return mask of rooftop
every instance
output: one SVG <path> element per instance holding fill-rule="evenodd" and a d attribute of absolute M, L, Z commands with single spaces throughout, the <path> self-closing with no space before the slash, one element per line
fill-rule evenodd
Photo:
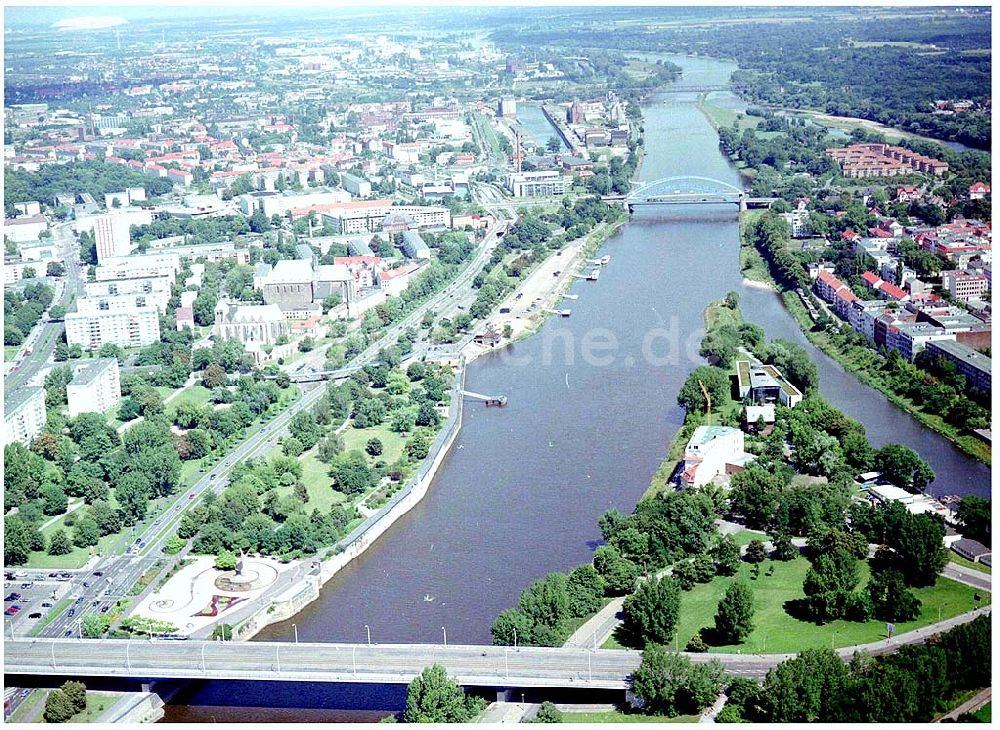
<path fill-rule="evenodd" d="M 44 388 L 40 387 L 27 386 L 16 389 L 11 393 L 5 395 L 4 404 L 4 411 L 7 417 L 20 409 L 33 398 L 35 398 L 40 393 L 44 394 Z"/>
<path fill-rule="evenodd" d="M 947 353 L 956 359 L 963 361 L 972 365 L 978 369 L 987 372 L 991 372 L 991 358 L 978 352 L 964 344 L 951 340 L 943 340 L 927 344 L 932 350 L 937 349 Z"/>
<path fill-rule="evenodd" d="M 93 383 L 109 368 L 113 366 L 117 368 L 118 363 L 117 358 L 99 358 L 89 361 L 75 364 L 73 368 L 73 378 L 69 385 L 78 386 L 86 386 Z"/>

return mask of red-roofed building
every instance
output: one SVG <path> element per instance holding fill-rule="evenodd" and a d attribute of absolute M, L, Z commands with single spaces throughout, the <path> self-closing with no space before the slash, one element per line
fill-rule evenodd
<path fill-rule="evenodd" d="M 991 193 L 991 187 L 981 182 L 976 182 L 969 186 L 969 196 L 971 200 L 982 199 Z"/>
<path fill-rule="evenodd" d="M 880 285 L 884 283 L 881 278 L 872 272 L 866 271 L 861 276 L 862 280 L 866 283 L 866 285 L 875 290 L 879 289 Z"/>
<path fill-rule="evenodd" d="M 895 285 L 884 281 L 877 291 L 884 297 L 882 298 L 891 299 L 900 302 L 906 301 L 910 298 L 909 294 L 902 289 Z"/>
<path fill-rule="evenodd" d="M 914 186 L 899 186 L 896 190 L 896 200 L 902 202 L 915 202 L 920 200 L 922 196 L 920 189 Z"/>
<path fill-rule="evenodd" d="M 841 234 L 841 240 L 849 241 L 853 243 L 856 242 L 862 238 L 861 234 L 858 233 L 849 228 Z"/>
<path fill-rule="evenodd" d="M 195 331 L 195 324 L 192 307 L 178 307 L 175 314 L 176 318 L 176 328 L 178 332 L 186 328 Z"/>

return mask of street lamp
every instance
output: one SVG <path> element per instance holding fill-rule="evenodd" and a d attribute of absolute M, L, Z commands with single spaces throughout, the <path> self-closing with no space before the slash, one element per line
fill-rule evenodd
<path fill-rule="evenodd" d="M 294 635 L 294 643 L 298 643 L 297 625 L 294 623 L 292 624 Z"/>
<path fill-rule="evenodd" d="M 515 650 L 517 647 L 517 632 L 516 627 L 512 627 L 514 636 L 514 644 Z"/>
<path fill-rule="evenodd" d="M 371 644 L 371 640 L 370 629 L 368 625 L 366 623 L 365 627 L 367 636 L 367 642 L 370 647 Z"/>
<path fill-rule="evenodd" d="M 444 626 L 442 626 L 443 635 L 444 639 L 444 646 L 447 646 L 447 635 L 446 630 Z"/>

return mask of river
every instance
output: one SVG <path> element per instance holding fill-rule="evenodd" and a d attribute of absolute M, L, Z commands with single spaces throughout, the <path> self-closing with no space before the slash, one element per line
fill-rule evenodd
<path fill-rule="evenodd" d="M 474 362 L 467 371 L 468 390 L 508 396 L 507 409 L 467 406 L 463 427 L 423 501 L 368 550 L 327 583 L 320 598 L 295 617 L 300 641 L 365 641 L 367 624 L 376 643 L 441 642 L 444 630 L 452 643 L 489 643 L 492 618 L 517 603 L 518 594 L 536 578 L 589 561 L 600 536 L 596 519 L 609 508 L 629 512 L 646 488 L 684 417 L 675 397 L 687 374 L 703 361 L 697 355 L 705 306 L 738 289 L 746 318 L 763 326 L 770 338 L 787 337 L 806 346 L 819 368 L 821 393 L 844 412 L 864 422 L 875 446 L 894 441 L 913 447 L 930 462 L 938 476 L 935 492 L 989 494 L 989 468 L 963 455 L 947 441 L 925 429 L 810 345 L 775 293 L 742 286 L 738 263 L 738 220 L 734 206 L 690 206 L 640 211 L 603 246 L 612 259 L 597 282 L 579 281 L 573 285 L 572 317 L 550 319 L 536 336 Z M 639 175 L 644 182 L 675 175 L 696 175 L 738 185 L 738 172 L 719 150 L 715 132 L 695 106 L 695 96 L 673 94 L 651 99 L 643 109 L 647 153 Z M 229 697 L 253 706 L 249 685 L 208 684 L 193 689 L 182 701 L 195 706 L 168 706 L 167 721 L 271 719 L 262 709 L 220 707 Z M 728 63 L 680 56 L 675 61 L 685 69 L 684 82 L 722 83 L 734 68 Z M 344 708 L 400 707 L 398 689 L 372 688 L 367 695 L 352 688 L 334 692 Z M 259 640 L 292 640 L 292 621 L 265 628 Z M 324 719 L 350 719 L 338 711 Z"/>

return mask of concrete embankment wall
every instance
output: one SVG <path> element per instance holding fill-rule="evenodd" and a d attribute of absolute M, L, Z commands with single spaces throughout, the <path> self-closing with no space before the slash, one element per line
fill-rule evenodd
<path fill-rule="evenodd" d="M 349 562 L 363 553 L 399 519 L 414 507 L 426 494 L 437 470 L 461 429 L 465 375 L 465 362 L 460 365 L 451 394 L 448 417 L 442 430 L 437 436 L 420 468 L 403 489 L 398 492 L 376 513 L 372 515 L 339 542 L 332 555 L 323 558 L 318 571 L 307 575 L 302 582 L 269 601 L 236 628 L 234 638 L 241 640 L 249 639 L 268 625 L 289 619 L 319 597 L 321 587 Z"/>

